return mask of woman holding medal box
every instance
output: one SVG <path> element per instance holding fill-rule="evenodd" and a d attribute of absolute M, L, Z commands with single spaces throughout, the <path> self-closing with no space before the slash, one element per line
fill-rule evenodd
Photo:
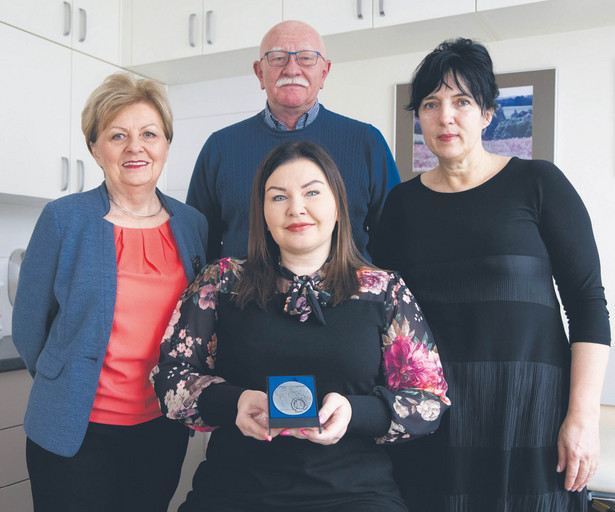
<path fill-rule="evenodd" d="M 212 431 L 205 462 L 200 465 L 193 481 L 193 489 L 179 511 L 304 511 L 401 512 L 406 510 L 395 483 L 384 445 L 409 440 L 434 432 L 449 404 L 439 357 L 430 331 L 413 296 L 396 273 L 376 269 L 363 261 L 353 243 L 344 186 L 337 168 L 325 150 L 309 142 L 290 142 L 273 149 L 261 163 L 252 189 L 248 259 L 224 258 L 204 269 L 179 300 L 161 345 L 160 361 L 151 376 L 164 413 L 199 431 Z M 274 375 L 315 375 L 317 397 L 323 397 L 318 411 L 321 427 L 273 429 L 268 433 L 267 377 Z"/>

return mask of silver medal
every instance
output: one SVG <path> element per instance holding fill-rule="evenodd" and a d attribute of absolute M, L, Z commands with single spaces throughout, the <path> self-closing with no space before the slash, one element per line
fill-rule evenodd
<path fill-rule="evenodd" d="M 299 415 L 308 410 L 311 406 L 313 401 L 313 397 L 309 388 L 300 382 L 292 381 L 288 381 L 279 385 L 274 391 L 272 395 L 273 404 L 281 412 L 288 415 Z"/>

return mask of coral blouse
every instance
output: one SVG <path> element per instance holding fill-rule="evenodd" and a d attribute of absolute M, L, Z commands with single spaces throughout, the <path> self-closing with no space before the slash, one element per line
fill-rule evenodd
<path fill-rule="evenodd" d="M 161 415 L 158 401 L 148 378 L 150 371 L 157 363 L 159 355 L 159 345 L 179 297 L 188 284 L 177 247 L 168 222 L 154 228 L 138 229 L 114 226 L 115 242 L 117 258 L 117 292 L 112 330 L 102 369 L 90 418 L 92 422 L 120 425 L 133 425 L 151 420 Z"/>

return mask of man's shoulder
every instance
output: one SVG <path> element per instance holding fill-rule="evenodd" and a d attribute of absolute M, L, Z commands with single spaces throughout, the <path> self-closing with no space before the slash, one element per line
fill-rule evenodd
<path fill-rule="evenodd" d="M 261 117 L 262 115 L 262 111 L 255 115 L 243 120 L 225 127 L 212 133 L 210 137 L 211 138 L 227 137 L 229 135 L 235 135 L 240 132 L 249 131 L 253 130 L 255 126 L 258 126 L 262 121 Z"/>
<path fill-rule="evenodd" d="M 369 136 L 375 136 L 373 135 L 382 136 L 379 130 L 371 124 L 354 119 L 326 109 L 321 104 L 321 111 L 318 115 L 323 114 L 323 121 L 332 125 L 336 125 L 343 126 L 345 130 L 351 130 L 357 132 L 361 132 Z"/>
<path fill-rule="evenodd" d="M 233 124 L 227 126 L 210 134 L 203 146 L 197 164 L 204 159 L 208 161 L 212 159 L 217 161 L 224 156 L 225 158 L 230 154 L 239 155 L 244 146 L 246 140 L 253 140 L 255 135 L 259 133 L 259 126 L 264 124 L 261 118 L 262 111 L 253 116 Z"/>
<path fill-rule="evenodd" d="M 359 128 L 367 129 L 368 128 L 374 128 L 371 124 L 360 121 L 343 115 L 332 111 L 327 109 L 321 105 L 319 115 L 323 114 L 323 120 L 330 122 L 342 123 L 350 125 Z"/>

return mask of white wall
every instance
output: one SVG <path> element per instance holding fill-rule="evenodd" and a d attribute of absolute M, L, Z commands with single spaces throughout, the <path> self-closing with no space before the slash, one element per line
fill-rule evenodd
<path fill-rule="evenodd" d="M 615 243 L 613 225 L 615 212 L 615 31 L 609 28 L 487 43 L 498 73 L 550 68 L 557 68 L 556 156 L 555 162 L 567 175 L 584 200 L 592 218 L 603 267 L 603 279 L 609 304 L 615 316 Z M 252 63 L 246 62 L 246 76 L 235 78 L 168 87 L 176 118 L 176 134 L 169 159 L 169 192 L 184 200 L 188 181 L 197 155 L 208 134 L 218 128 L 244 118 L 263 108 L 265 98 L 254 75 L 249 75 Z M 408 81 L 413 70 L 426 53 L 411 53 L 382 58 L 336 64 L 334 54 L 332 69 L 319 99 L 326 107 L 343 114 L 370 123 L 380 129 L 392 149 L 394 132 L 394 84 Z M 612 354 L 602 397 L 603 403 L 615 404 L 615 357 Z M 615 324 L 612 320 L 611 325 L 615 333 Z"/>

